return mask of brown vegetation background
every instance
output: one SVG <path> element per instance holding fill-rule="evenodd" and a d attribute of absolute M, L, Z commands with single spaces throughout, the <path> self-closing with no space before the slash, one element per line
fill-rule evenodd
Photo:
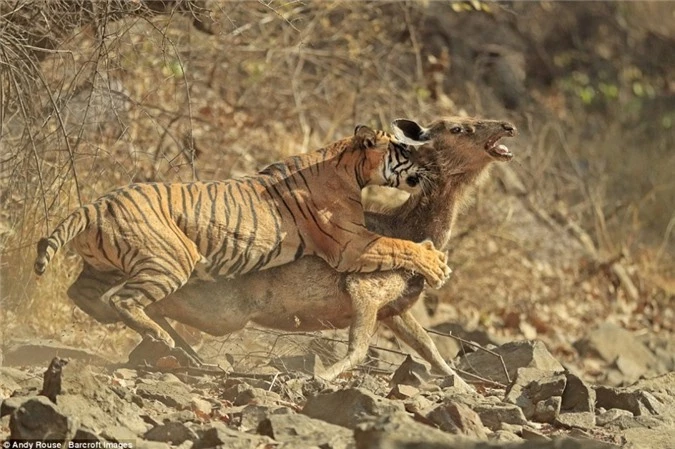
<path fill-rule="evenodd" d="M 76 206 L 94 199 L 115 187 L 138 181 L 177 181 L 220 179 L 245 174 L 290 154 L 308 151 L 352 132 L 358 122 L 386 128 L 393 118 L 410 117 L 423 122 L 442 115 L 468 114 L 515 121 L 522 134 L 509 144 L 517 159 L 506 168 L 499 167 L 461 218 L 449 260 L 455 274 L 446 287 L 428 297 L 428 310 L 471 327 L 483 328 L 506 338 L 544 338 L 558 354 L 575 357 L 570 343 L 591 326 L 608 320 L 632 329 L 672 337 L 675 295 L 675 118 L 674 9 L 670 2 L 604 2 L 296 1 L 283 0 L 182 2 L 17 0 L 0 5 L 0 339 L 37 335 L 122 355 L 135 336 L 120 326 L 101 326 L 74 308 L 64 292 L 79 270 L 79 258 L 71 251 L 61 251 L 40 280 L 32 272 L 36 243 Z"/>

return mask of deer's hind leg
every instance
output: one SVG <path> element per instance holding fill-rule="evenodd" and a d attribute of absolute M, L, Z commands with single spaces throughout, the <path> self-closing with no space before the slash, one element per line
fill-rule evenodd
<path fill-rule="evenodd" d="M 116 323 L 120 321 L 120 317 L 116 310 L 112 307 L 104 297 L 105 293 L 123 282 L 125 275 L 120 271 L 100 271 L 93 268 L 92 266 L 85 262 L 83 269 L 76 280 L 67 290 L 67 294 L 72 301 L 83 311 L 98 321 L 104 324 Z"/>

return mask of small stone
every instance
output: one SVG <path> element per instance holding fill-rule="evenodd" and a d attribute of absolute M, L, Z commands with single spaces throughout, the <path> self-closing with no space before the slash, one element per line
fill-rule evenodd
<path fill-rule="evenodd" d="M 290 413 L 286 414 L 272 414 L 260 422 L 256 433 L 268 436 L 276 441 L 290 444 L 296 447 L 305 447 L 312 446 L 329 447 L 335 449 L 347 449 L 353 442 L 352 431 L 343 427 L 335 425 L 300 414 Z"/>
<path fill-rule="evenodd" d="M 442 430 L 450 433 L 467 436 L 483 440 L 487 440 L 487 434 L 479 415 L 466 405 L 458 402 L 445 402 L 428 412 L 426 417 Z"/>
<path fill-rule="evenodd" d="M 392 389 L 386 397 L 386 398 L 391 399 L 396 399 L 403 400 L 411 398 L 419 394 L 420 390 L 414 386 L 402 384 L 396 384 Z"/>
<path fill-rule="evenodd" d="M 201 432 L 201 436 L 194 444 L 191 449 L 204 449 L 216 447 L 224 447 L 230 449 L 247 449 L 261 447 L 273 447 L 277 444 L 273 440 L 266 436 L 254 435 L 232 429 L 221 423 L 211 423 L 211 427 Z"/>
<path fill-rule="evenodd" d="M 394 401 L 377 396 L 369 391 L 361 388 L 352 388 L 309 397 L 301 413 L 313 418 L 323 420 L 330 423 L 353 429 L 362 421 L 367 418 L 398 413 L 405 413 L 405 407 L 398 401 Z"/>
<path fill-rule="evenodd" d="M 522 409 L 515 405 L 502 403 L 496 404 L 478 404 L 472 407 L 476 413 L 478 413 L 483 424 L 491 430 L 497 430 L 505 423 L 515 425 L 523 425 L 527 423 L 527 421 L 523 413 Z"/>
<path fill-rule="evenodd" d="M 106 440 L 99 436 L 93 431 L 84 427 L 78 428 L 73 437 L 73 441 L 96 441 L 100 443 L 105 443 Z M 98 447 L 103 447 L 102 445 Z"/>
<path fill-rule="evenodd" d="M 545 400 L 540 401 L 536 404 L 532 419 L 534 421 L 542 423 L 553 423 L 559 414 L 562 401 L 561 396 L 555 396 Z"/>
<path fill-rule="evenodd" d="M 560 372 L 564 370 L 562 366 L 550 353 L 542 341 L 518 341 L 507 343 L 492 350 L 501 356 L 511 378 L 515 378 L 518 368 L 527 367 L 540 369 L 545 371 Z M 482 351 L 478 351 L 464 355 L 459 359 L 458 368 L 505 384 L 509 383 L 500 360 L 492 354 Z"/>
<path fill-rule="evenodd" d="M 523 439 L 530 441 L 547 441 L 552 439 L 537 430 L 527 426 L 522 429 L 521 435 Z"/>
<path fill-rule="evenodd" d="M 206 400 L 201 398 L 193 397 L 191 400 L 191 409 L 199 419 L 206 420 L 209 418 L 212 412 L 212 407 L 211 403 Z"/>
<path fill-rule="evenodd" d="M 425 364 L 416 361 L 408 354 L 406 358 L 401 364 L 394 373 L 391 380 L 391 385 L 408 385 L 416 387 L 422 386 L 431 376 L 429 369 Z"/>
<path fill-rule="evenodd" d="M 170 443 L 173 445 L 177 445 L 182 443 L 185 441 L 196 441 L 198 438 L 195 432 L 184 424 L 180 422 L 167 422 L 167 423 L 154 427 L 144 434 L 144 438 L 148 440 Z"/>
<path fill-rule="evenodd" d="M 518 442 L 522 441 L 522 438 L 515 433 L 510 431 L 504 430 L 498 430 L 489 435 L 489 440 L 492 441 L 501 443 Z"/>
<path fill-rule="evenodd" d="M 0 417 L 3 417 L 12 413 L 21 406 L 21 404 L 27 400 L 28 398 L 24 396 L 14 396 L 16 397 L 11 397 L 4 399 L 0 405 Z"/>
<path fill-rule="evenodd" d="M 120 379 L 129 380 L 130 380 L 134 379 L 138 377 L 138 374 L 136 370 L 124 368 L 117 368 L 113 373 L 113 377 Z"/>
<path fill-rule="evenodd" d="M 612 323 L 604 323 L 580 340 L 573 344 L 582 356 L 594 356 L 599 357 L 606 362 L 611 363 L 621 359 L 616 365 L 623 374 L 635 379 L 658 365 L 658 361 L 645 345 L 640 342 L 632 333 Z"/>
<path fill-rule="evenodd" d="M 635 416 L 646 415 L 656 415 L 663 414 L 665 410 L 664 405 L 649 392 L 641 390 L 631 390 L 603 386 L 599 386 L 595 389 L 597 404 L 598 406 L 608 409 L 616 408 L 626 410 Z"/>
<path fill-rule="evenodd" d="M 562 425 L 568 427 L 572 427 L 584 429 L 592 429 L 595 425 L 595 415 L 590 412 L 572 412 L 568 413 L 560 413 L 556 420 L 556 424 Z"/>
<path fill-rule="evenodd" d="M 110 426 L 104 429 L 100 434 L 104 439 L 114 441 L 126 441 L 138 439 L 136 433 L 126 427 L 118 425 Z"/>
<path fill-rule="evenodd" d="M 596 398 L 596 392 L 591 388 L 577 376 L 570 373 L 566 373 L 567 382 L 562 397 L 562 401 L 560 409 L 561 413 L 570 412 L 590 412 L 594 417 Z"/>
<path fill-rule="evenodd" d="M 354 429 L 354 437 L 357 449 L 385 448 L 389 449 L 408 448 L 443 448 L 462 447 L 459 445 L 466 441 L 465 437 L 456 436 L 427 425 L 417 422 L 405 414 L 395 413 L 365 420 Z"/>
<path fill-rule="evenodd" d="M 156 400 L 169 407 L 181 410 L 189 409 L 191 405 L 191 395 L 184 384 L 166 383 L 160 384 L 142 384 L 137 386 L 136 394 L 142 398 Z"/>
<path fill-rule="evenodd" d="M 281 399 L 280 394 L 260 388 L 252 387 L 246 384 L 240 384 L 225 390 L 222 394 L 223 398 L 230 401 L 236 406 L 251 404 L 266 405 L 273 405 L 278 403 Z"/>
<path fill-rule="evenodd" d="M 629 411 L 623 409 L 617 408 L 612 408 L 596 416 L 596 426 L 603 427 L 612 422 L 622 417 L 633 417 L 633 414 Z"/>
<path fill-rule="evenodd" d="M 239 429 L 243 431 L 247 431 L 256 430 L 262 421 L 266 419 L 273 414 L 285 414 L 293 412 L 286 407 L 272 407 L 250 404 L 244 407 L 241 411 L 241 421 Z"/>
<path fill-rule="evenodd" d="M 505 398 L 505 402 L 517 405 L 522 408 L 526 418 L 532 419 L 536 412 L 536 404 L 555 396 L 561 396 L 566 386 L 566 378 L 564 374 L 553 373 L 536 368 L 518 368 L 516 377 L 507 390 Z"/>

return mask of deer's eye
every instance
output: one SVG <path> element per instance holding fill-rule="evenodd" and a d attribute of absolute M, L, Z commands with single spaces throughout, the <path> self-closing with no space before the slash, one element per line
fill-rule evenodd
<path fill-rule="evenodd" d="M 454 134 L 458 134 L 462 132 L 463 130 L 464 129 L 460 126 L 457 126 L 457 125 L 450 128 L 450 132 Z"/>

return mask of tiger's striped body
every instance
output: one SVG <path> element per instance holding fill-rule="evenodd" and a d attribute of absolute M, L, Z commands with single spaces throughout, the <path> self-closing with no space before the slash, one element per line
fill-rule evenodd
<path fill-rule="evenodd" d="M 87 285 L 100 293 L 104 285 L 103 303 L 109 303 L 125 323 L 143 335 L 147 334 L 171 343 L 171 338 L 142 311 L 146 306 L 167 296 L 186 283 L 195 269 L 211 276 L 233 276 L 289 263 L 305 255 L 318 255 L 339 271 L 369 271 L 405 268 L 422 273 L 434 286 L 443 282 L 449 273 L 445 263 L 445 256 L 428 243 L 420 244 L 380 236 L 367 230 L 364 223 L 360 192 L 365 185 L 376 184 L 403 188 L 405 176 L 415 175 L 416 167 L 410 160 L 411 150 L 386 134 L 363 127 L 353 137 L 341 140 L 314 153 L 293 157 L 269 167 L 255 176 L 224 181 L 163 184 L 156 183 L 134 184 L 114 191 L 75 211 L 60 224 L 49 237 L 39 242 L 35 270 L 40 275 L 56 251 L 70 240 L 84 260 L 84 270 L 69 292 L 72 297 Z M 117 284 L 111 287 L 109 279 L 114 279 Z M 74 298 L 85 311 L 81 301 Z"/>

